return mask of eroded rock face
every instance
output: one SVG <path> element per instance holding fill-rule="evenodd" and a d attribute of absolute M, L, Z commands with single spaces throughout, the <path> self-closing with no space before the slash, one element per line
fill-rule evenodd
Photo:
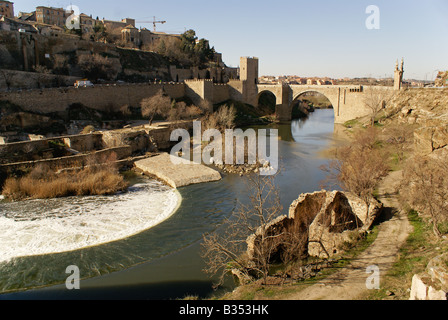
<path fill-rule="evenodd" d="M 281 255 L 285 245 L 288 245 L 288 239 L 281 240 L 281 237 L 296 235 L 295 239 L 300 239 L 300 243 L 295 243 L 297 258 L 303 258 L 313 256 L 328 258 L 341 251 L 345 242 L 351 242 L 355 239 L 354 233 L 367 231 L 380 214 L 383 206 L 378 201 L 373 201 L 369 208 L 369 218 L 366 219 L 367 210 L 365 204 L 355 196 L 338 191 L 329 192 L 324 190 L 319 192 L 304 194 L 300 195 L 298 199 L 294 201 L 290 207 L 289 216 L 281 216 L 267 225 L 258 229 L 256 233 L 248 238 L 248 256 L 252 259 L 256 258 L 256 246 L 260 244 L 262 233 L 266 236 L 281 235 L 275 238 L 279 245 L 272 256 L 277 257 Z"/>
<path fill-rule="evenodd" d="M 413 276 L 411 289 L 410 300 L 448 300 L 448 254 L 446 253 L 432 259 L 428 264 L 425 272 Z"/>
<path fill-rule="evenodd" d="M 418 153 L 423 154 L 429 154 L 436 150 L 438 150 L 448 146 L 448 126 L 444 126 L 430 127 L 424 127 L 416 130 L 414 135 L 415 149 Z"/>
<path fill-rule="evenodd" d="M 154 151 L 154 147 L 152 142 L 150 138 L 145 130 L 122 129 L 120 130 L 108 131 L 104 132 L 102 137 L 104 145 L 108 147 L 115 147 L 127 145 L 131 146 L 133 153 L 144 151 L 142 150 Z"/>

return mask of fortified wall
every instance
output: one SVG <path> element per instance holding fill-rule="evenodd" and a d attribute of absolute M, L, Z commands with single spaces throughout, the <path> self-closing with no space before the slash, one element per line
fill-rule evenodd
<path fill-rule="evenodd" d="M 20 106 L 27 111 L 43 113 L 62 112 L 66 111 L 71 104 L 80 103 L 90 108 L 103 111 L 117 111 L 123 106 L 138 106 L 143 99 L 154 95 L 161 90 L 174 99 L 185 97 L 185 84 L 180 83 L 162 84 L 143 84 L 121 85 L 106 85 L 83 88 L 65 88 L 34 90 L 0 93 L 0 100 L 5 100 Z"/>
<path fill-rule="evenodd" d="M 0 101 L 8 101 L 22 107 L 25 111 L 36 112 L 45 114 L 55 112 L 59 113 L 64 112 L 74 103 L 79 103 L 90 108 L 102 111 L 119 111 L 122 106 L 139 106 L 143 99 L 153 96 L 161 90 L 173 99 L 188 97 L 197 105 L 201 105 L 203 101 L 209 101 L 213 103 L 217 103 L 232 99 L 240 101 L 244 101 L 244 85 L 239 81 L 233 80 L 226 84 L 216 84 L 211 80 L 187 80 L 183 83 L 156 83 L 134 84 L 110 85 L 102 85 L 84 88 L 83 87 L 77 88 L 72 87 L 66 88 L 56 88 L 33 90 L 26 90 L 10 92 L 0 92 Z"/>

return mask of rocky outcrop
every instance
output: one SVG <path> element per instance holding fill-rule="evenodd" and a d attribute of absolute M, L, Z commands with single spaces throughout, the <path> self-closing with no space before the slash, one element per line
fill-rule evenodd
<path fill-rule="evenodd" d="M 337 191 L 330 192 L 324 191 L 311 194 L 306 194 L 302 195 L 291 205 L 289 216 L 294 219 L 301 225 L 300 230 L 307 232 L 308 236 L 307 250 L 309 255 L 326 258 L 330 257 L 342 251 L 345 243 L 353 242 L 354 239 L 352 231 L 356 230 L 361 233 L 367 231 L 372 225 L 381 212 L 382 206 L 379 202 L 373 201 L 369 208 L 368 219 L 366 218 L 367 210 L 366 205 L 358 198 L 350 194 Z"/>
<path fill-rule="evenodd" d="M 146 151 L 153 152 L 157 149 L 153 142 L 151 138 L 145 130 L 129 129 L 122 129 L 120 130 L 106 131 L 102 133 L 102 139 L 105 146 L 109 148 L 123 146 L 127 145 L 131 147 L 133 153 L 140 153 Z"/>
<path fill-rule="evenodd" d="M 446 253 L 432 259 L 428 264 L 425 272 L 413 276 L 411 289 L 410 300 L 448 300 L 448 254 Z"/>
<path fill-rule="evenodd" d="M 418 153 L 427 155 L 437 150 L 444 148 L 448 146 L 448 124 L 443 126 L 427 127 L 420 128 L 415 131 L 414 136 L 414 141 L 415 149 Z"/>
<path fill-rule="evenodd" d="M 382 211 L 382 205 L 375 200 L 369 207 L 369 218 L 366 220 L 366 205 L 355 196 L 339 191 L 328 192 L 323 190 L 319 192 L 304 194 L 300 195 L 298 199 L 294 201 L 290 207 L 289 216 L 281 216 L 265 226 L 259 228 L 256 233 L 247 239 L 249 259 L 254 259 L 255 248 L 260 241 L 261 234 L 272 236 L 296 234 L 300 235 L 301 242 L 297 246 L 297 256 L 303 258 L 310 256 L 329 258 L 342 251 L 345 244 L 355 240 L 354 233 L 363 232 L 369 230 Z M 289 240 L 281 241 L 276 236 L 276 240 L 280 244 L 273 256 L 280 256 L 284 245 Z"/>

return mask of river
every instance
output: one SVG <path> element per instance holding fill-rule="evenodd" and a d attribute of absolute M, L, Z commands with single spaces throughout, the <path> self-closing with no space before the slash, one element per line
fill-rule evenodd
<path fill-rule="evenodd" d="M 0 300 L 59 299 L 173 299 L 194 296 L 205 298 L 215 294 L 212 289 L 212 281 L 202 270 L 204 266 L 200 253 L 200 245 L 203 234 L 215 231 L 237 206 L 238 200 L 244 201 L 249 196 L 244 178 L 234 175 L 224 175 L 222 181 L 185 187 L 174 191 L 150 179 L 140 178 L 129 192 L 111 197 L 92 197 L 49 200 L 37 200 L 16 204 L 0 203 L 0 293 Z M 334 141 L 335 124 L 333 110 L 317 110 L 306 119 L 295 120 L 288 124 L 274 124 L 268 127 L 279 129 L 279 149 L 281 172 L 276 181 L 279 189 L 284 210 L 283 214 L 287 214 L 289 206 L 302 193 L 313 192 L 321 189 L 320 184 L 326 175 L 319 168 L 328 162 L 324 152 Z M 67 290 L 65 284 L 66 268 L 72 265 L 79 267 L 81 279 L 81 290 Z"/>

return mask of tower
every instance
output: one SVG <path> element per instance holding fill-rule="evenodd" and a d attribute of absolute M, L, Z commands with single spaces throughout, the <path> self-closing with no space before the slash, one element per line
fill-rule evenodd
<path fill-rule="evenodd" d="M 257 87 L 258 83 L 259 63 L 258 58 L 250 57 L 240 57 L 240 79 L 242 87 L 242 94 L 244 102 L 252 105 L 258 105 L 258 91 Z"/>
<path fill-rule="evenodd" d="M 247 81 L 248 84 L 254 85 L 258 84 L 259 72 L 259 59 L 254 57 L 241 57 L 240 62 L 240 80 L 243 81 Z"/>
<path fill-rule="evenodd" d="M 401 64 L 400 67 L 397 59 L 394 75 L 394 90 L 401 90 L 402 88 L 403 79 L 404 69 L 404 59 L 401 60 Z"/>

